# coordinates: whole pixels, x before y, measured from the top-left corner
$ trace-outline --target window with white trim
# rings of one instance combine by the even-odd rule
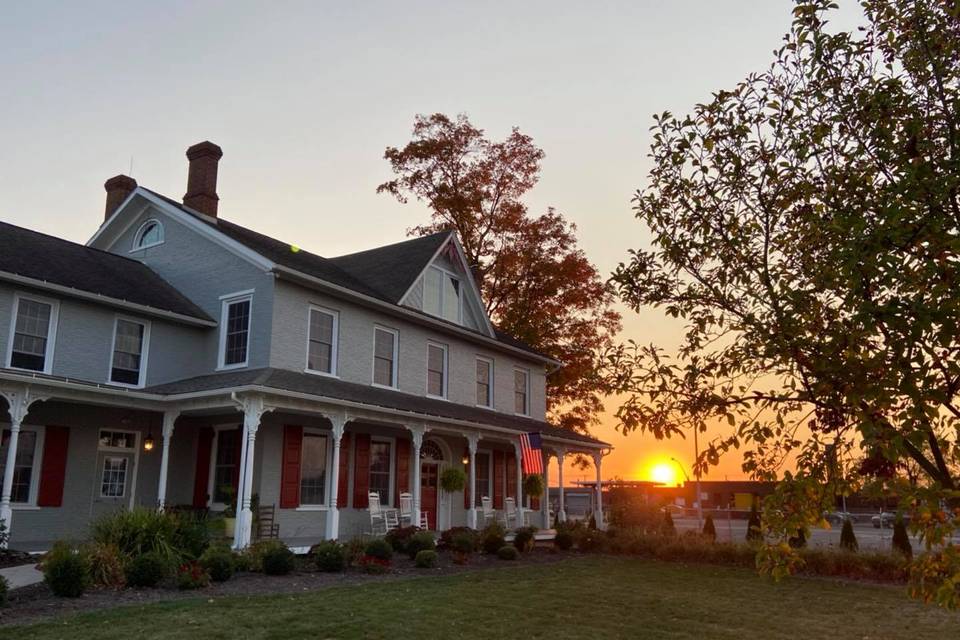
[[[478,406],[489,407],[493,407],[493,360],[482,357],[478,357],[476,361],[476,403]]]
[[[424,312],[460,324],[462,320],[462,284],[460,278],[453,274],[432,266],[427,269],[424,279]]]
[[[110,451],[125,451],[130,450],[132,451],[136,449],[136,435],[134,432],[109,430],[103,430],[99,431],[99,449]]]
[[[37,472],[39,433],[35,430],[22,428],[19,434],[14,464],[13,480],[11,498],[11,504],[31,504],[35,497],[39,474]],[[0,435],[0,479],[4,476],[11,431],[7,427]]]
[[[448,351],[445,345],[433,343],[428,343],[427,350],[427,395],[443,398],[447,397],[447,367]]]
[[[126,319],[118,318],[115,324],[114,342],[110,375],[110,381],[115,383],[128,385],[139,386],[143,384],[143,367],[147,345],[148,327],[146,323]]]
[[[475,506],[479,507],[482,506],[482,497],[493,497],[492,492],[492,453],[485,451],[479,451],[476,456],[476,487]]]
[[[125,495],[125,490],[127,479],[127,471],[129,458],[125,456],[106,456],[102,459],[104,463],[102,471],[100,496],[106,498],[123,498]]]
[[[164,240],[164,229],[162,224],[157,220],[152,219],[147,221],[140,227],[135,236],[132,251],[136,251],[162,244]]]
[[[310,306],[309,315],[307,371],[336,375],[338,332],[338,314],[337,312]]]
[[[398,333],[394,330],[381,327],[374,327],[374,347],[373,380],[374,384],[387,387],[397,387],[397,380]]]
[[[527,370],[516,368],[514,372],[515,413],[525,415],[529,415],[529,373]]]
[[[328,436],[319,433],[304,431],[301,450],[300,497],[300,504],[310,506],[321,506],[327,504],[326,498],[328,447]]]
[[[217,504],[230,505],[236,497],[235,481],[238,477],[239,457],[241,446],[240,438],[242,433],[240,429],[233,427],[217,429],[214,462],[212,470],[213,478],[212,502]]]
[[[250,323],[252,304],[252,295],[244,295],[236,297],[225,299],[222,306],[221,327],[221,368],[231,368],[247,366],[248,361]]]
[[[389,440],[382,440],[372,439],[370,446],[369,491],[378,493],[382,505],[392,504],[391,481],[392,477],[393,443]]]
[[[50,373],[58,306],[56,302],[17,295],[14,302],[14,322],[12,326],[10,352],[8,361],[9,367],[46,373]]]

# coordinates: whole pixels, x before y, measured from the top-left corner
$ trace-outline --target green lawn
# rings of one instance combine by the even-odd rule
[[[29,638],[205,638],[512,638],[663,638],[720,639],[817,637],[942,639],[960,636],[960,616],[908,601],[903,589],[798,578],[775,584],[746,570],[658,563],[632,559],[584,558],[550,565],[515,567],[444,577],[388,581],[332,588],[299,595],[192,600],[128,607],[79,615],[29,627],[2,630],[0,636],[25,640]]]

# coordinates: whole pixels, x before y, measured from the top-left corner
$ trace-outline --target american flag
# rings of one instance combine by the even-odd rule
[[[541,434],[537,433],[523,433],[520,437],[522,456],[522,469],[525,474],[542,474],[544,470],[543,468]]]

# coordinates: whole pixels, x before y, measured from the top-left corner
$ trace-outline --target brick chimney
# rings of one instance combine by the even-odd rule
[[[136,180],[128,176],[120,174],[109,179],[104,183],[104,187],[107,193],[106,198],[104,221],[109,219],[117,209],[126,199],[130,194],[138,186]]]
[[[209,216],[216,218],[219,200],[216,190],[218,163],[223,154],[221,148],[212,142],[204,141],[189,147],[186,152],[189,164],[187,191],[183,198],[184,205]]]

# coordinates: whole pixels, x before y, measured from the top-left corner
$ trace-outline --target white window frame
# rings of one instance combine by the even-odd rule
[[[114,318],[113,333],[109,358],[106,382],[112,385],[133,388],[142,388],[145,383],[149,352],[151,326],[152,322],[128,316],[118,315]],[[116,341],[119,321],[125,321],[143,326],[143,335],[141,349],[141,356],[138,382],[134,384],[112,381],[113,364],[113,360],[116,347]]]
[[[222,511],[228,506],[224,503],[218,502],[214,502],[215,490],[214,486],[216,470],[216,459],[220,441],[219,434],[222,431],[239,431],[241,456],[236,463],[240,470],[240,482],[243,483],[243,474],[244,470],[241,466],[242,454],[244,444],[242,440],[245,436],[242,425],[234,423],[226,423],[213,426],[214,432],[214,439],[210,454],[207,491],[208,496],[207,505],[211,511]],[[237,512],[239,512],[241,505],[237,504]]]
[[[42,464],[42,455],[44,451],[45,427],[41,425],[32,425],[22,424],[20,432],[21,437],[25,431],[37,433],[33,455],[34,465],[31,469],[31,478],[27,502],[11,502],[11,509],[15,511],[20,510],[38,510],[37,502]],[[0,423],[0,439],[2,439],[2,432],[11,430],[11,426],[8,422]]]
[[[324,502],[320,504],[308,504],[302,502],[302,497],[296,510],[299,511],[325,511],[329,509],[332,477],[333,447],[332,431],[316,428],[304,428],[303,433],[304,437],[308,434],[321,436],[327,439],[324,497]],[[302,481],[302,455],[301,459],[300,472]]]
[[[477,451],[475,459],[478,460],[482,456],[488,458],[488,480],[485,492],[481,486],[479,475],[476,476],[477,484],[476,486],[477,490],[474,507],[478,509],[481,505],[481,498],[486,496],[493,500],[494,482],[494,467],[493,454],[492,450],[481,449]],[[476,468],[479,469],[479,463]]]
[[[530,396],[531,380],[530,370],[522,367],[514,367],[514,376],[511,381],[513,410],[516,415],[526,416],[530,415],[531,400]],[[515,376],[518,371],[525,375],[525,405],[523,413],[516,411],[516,397]]]
[[[339,377],[338,370],[339,317],[338,311],[317,305],[308,304],[306,340],[305,367],[304,371],[307,373],[332,377]],[[331,316],[333,320],[332,331],[331,362],[331,371],[327,372],[310,368],[309,364],[310,358],[310,353],[312,318],[314,312],[322,313]]]
[[[217,371],[244,368],[248,366],[250,359],[250,352],[252,347],[253,297],[255,290],[251,289],[221,296],[221,312],[219,342],[218,364]],[[234,304],[243,302],[249,300],[250,308],[247,327],[248,338],[245,359],[242,363],[225,364],[227,329],[229,307]]]
[[[114,499],[121,500],[127,497],[126,487],[130,472],[130,458],[126,456],[113,456],[107,455],[103,457],[103,463],[99,469],[100,473],[98,480],[100,488],[99,491],[99,497],[103,499]],[[107,462],[113,460],[122,460],[125,464],[122,491],[121,495],[105,495],[103,491],[104,478]]]
[[[376,323],[373,330],[372,354],[371,365],[371,385],[377,387],[391,389],[397,389],[399,385],[398,375],[399,371],[398,363],[399,355],[399,331]],[[376,360],[376,339],[377,331],[381,331],[390,333],[394,336],[392,360],[392,385],[384,385],[376,382],[375,377],[376,368],[375,364]]]
[[[387,500],[382,502],[382,506],[387,507],[394,504],[394,500],[396,473],[396,438],[385,436],[371,436],[371,444],[376,442],[389,444],[389,488]],[[370,468],[368,464],[368,479],[368,487],[370,487]]]
[[[97,448],[98,454],[94,459],[98,461],[100,452],[128,454],[132,456],[132,468],[129,464],[127,472],[130,484],[130,489],[127,509],[133,509],[136,496],[137,482],[137,476],[139,469],[139,462],[141,450],[141,433],[135,430],[107,427],[97,429]],[[102,446],[100,443],[101,435],[103,431],[130,434],[134,436],[134,443],[132,448]],[[103,470],[102,466],[94,464],[98,474],[97,478],[102,490],[102,476]],[[97,493],[98,497],[102,491],[98,489]]]
[[[494,409],[494,391],[495,369],[494,360],[495,359],[477,354],[476,359],[477,362],[483,361],[489,365],[488,400],[487,404],[476,403],[478,404],[476,406],[487,409]],[[476,395],[476,372],[474,369],[474,392]]]
[[[464,289],[464,279],[461,275],[438,266],[431,264],[427,270],[433,269],[441,273],[441,276],[446,276],[456,280],[459,284],[460,295],[458,299],[457,319],[456,324],[463,325],[463,312],[465,292]],[[449,322],[443,315],[444,303],[444,280],[441,278],[439,297],[439,305],[440,313],[436,315],[431,313],[432,316],[443,320]],[[424,301],[426,297],[427,283],[425,274],[424,279]]]
[[[425,390],[428,397],[445,400],[448,399],[449,363],[449,349],[447,345],[436,341],[428,340],[427,345],[427,356],[425,376]],[[443,354],[442,387],[441,395],[435,395],[430,393],[429,386],[429,357],[431,348],[440,348]]]
[[[129,253],[134,253],[163,244],[165,240],[165,228],[161,221],[155,218],[151,218],[141,224],[134,236],[133,246]],[[158,227],[160,231],[160,240],[148,244],[141,244],[144,232],[150,223],[155,223]]]
[[[59,320],[59,308],[60,304],[58,300],[15,292],[9,331],[7,352],[5,361],[8,368],[21,371],[27,371],[51,375]],[[44,367],[42,371],[17,367],[12,366],[12,360],[20,300],[27,300],[51,306],[47,335],[47,340],[44,358]]]

